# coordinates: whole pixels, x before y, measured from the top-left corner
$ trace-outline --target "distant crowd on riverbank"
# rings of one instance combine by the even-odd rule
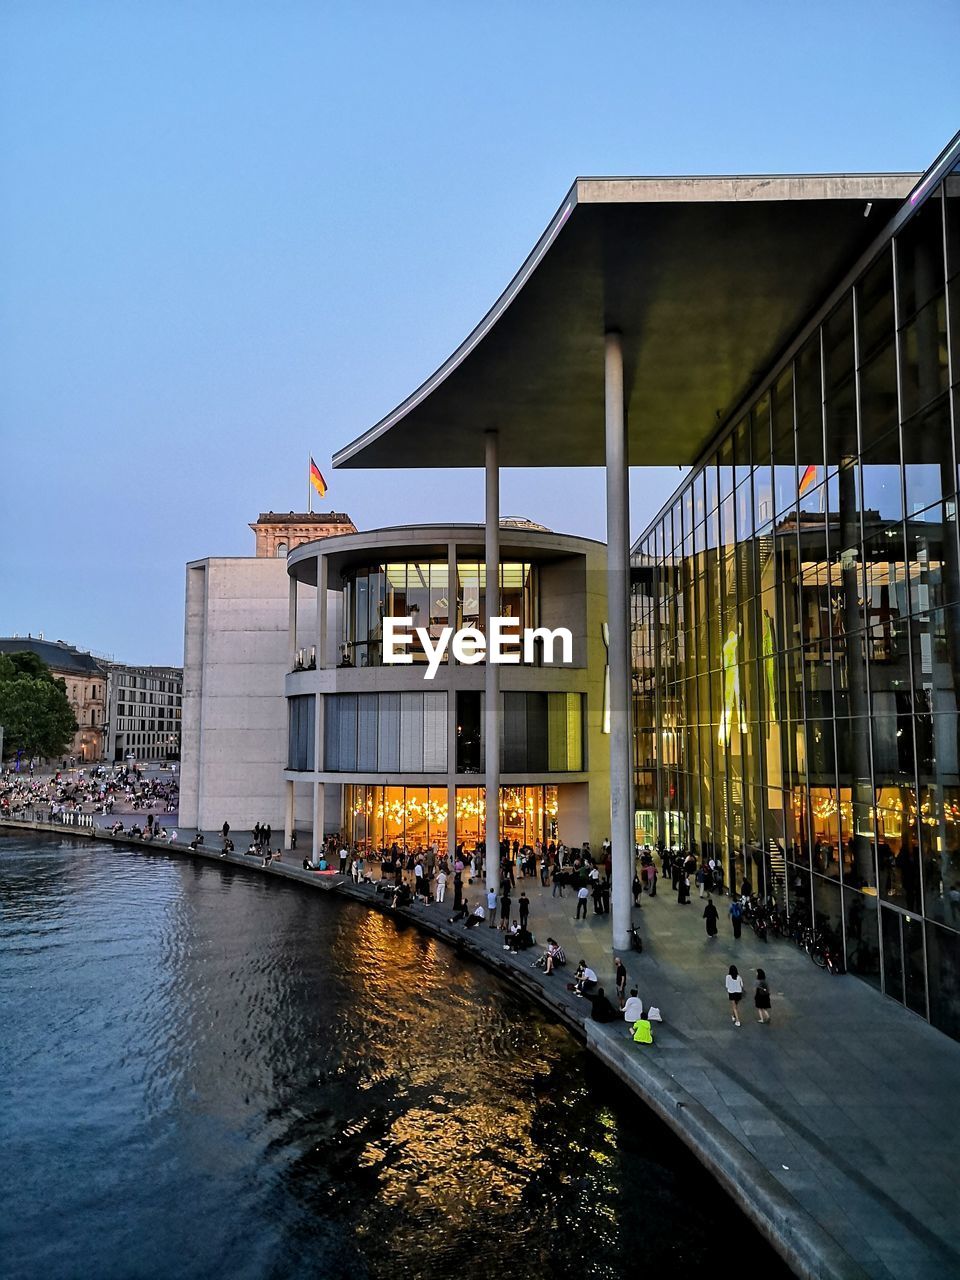
[[[176,776],[147,777],[139,767],[118,764],[114,766],[94,765],[83,768],[62,768],[47,776],[35,776],[29,769],[18,773],[8,768],[0,772],[0,816],[16,818],[31,812],[44,815],[49,822],[68,814],[83,815],[97,814],[106,816],[119,813],[177,814],[179,800],[179,785]]]

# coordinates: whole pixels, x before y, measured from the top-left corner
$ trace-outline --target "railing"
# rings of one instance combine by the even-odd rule
[[[48,808],[40,809],[33,807],[20,807],[10,809],[4,816],[16,821],[25,821],[48,824],[52,824],[84,829],[91,829],[95,826],[93,815],[74,811],[55,812]]]

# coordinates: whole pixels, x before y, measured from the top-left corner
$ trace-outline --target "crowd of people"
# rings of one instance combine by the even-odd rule
[[[107,765],[103,764],[72,768],[64,760],[61,767],[45,774],[32,767],[19,770],[7,768],[0,772],[0,816],[15,818],[30,815],[32,820],[55,822],[70,814],[111,816],[115,814],[130,815],[145,811],[151,828],[155,825],[155,815],[178,812],[179,786],[175,776],[146,776],[139,766],[126,764]]]

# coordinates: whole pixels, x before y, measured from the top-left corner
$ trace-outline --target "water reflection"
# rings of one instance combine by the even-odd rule
[[[29,843],[0,837],[2,992],[11,1030],[0,1048],[0,1078],[9,1140],[0,1188],[10,1224],[6,1276],[185,1276],[287,1277],[301,1269],[322,1277],[551,1276],[623,1277],[634,1273],[640,1239],[645,1261],[678,1276],[697,1274],[735,1212],[697,1165],[561,1030],[548,1023],[491,975],[469,967],[443,946],[374,912],[218,866],[70,842]],[[782,1276],[787,1273],[743,1225],[737,1255]]]

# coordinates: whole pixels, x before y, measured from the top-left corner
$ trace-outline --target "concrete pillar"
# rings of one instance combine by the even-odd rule
[[[317,555],[316,644],[316,665],[318,670],[327,666],[328,660],[327,648],[328,644],[327,584],[328,580],[327,561],[325,556]]]
[[[295,824],[295,782],[287,781],[285,785],[285,802],[284,848],[290,848],[291,837]]]
[[[456,783],[457,761],[457,712],[455,683],[452,676],[448,687],[447,728],[447,790],[448,812],[448,853],[451,857],[451,867],[456,846]],[[457,546],[455,542],[450,542],[447,551],[448,575],[448,624],[455,629],[459,628],[458,607],[459,591],[457,557]],[[448,666],[451,672],[456,664],[453,654],[448,652]]]
[[[630,647],[629,577],[630,573],[629,514],[629,470],[624,401],[622,343],[618,331],[605,334],[605,406],[608,616],[609,620],[610,722],[610,774],[612,866],[612,942],[615,951],[628,949],[632,922],[632,882],[634,870],[634,835]]]
[[[294,667],[297,645],[297,620],[298,586],[296,578],[289,576],[288,639],[288,660],[287,671],[292,671]]]
[[[487,888],[499,889],[499,842],[500,832],[499,809],[501,724],[499,666],[486,660],[484,685],[485,775],[485,875]],[[485,631],[488,638],[491,632],[490,619],[499,615],[500,602],[499,579],[499,478],[498,437],[496,431],[487,431],[485,439]]]
[[[315,858],[321,850],[323,842],[324,811],[325,789],[324,783],[315,781],[311,784],[313,791],[313,818],[312,853]]]

